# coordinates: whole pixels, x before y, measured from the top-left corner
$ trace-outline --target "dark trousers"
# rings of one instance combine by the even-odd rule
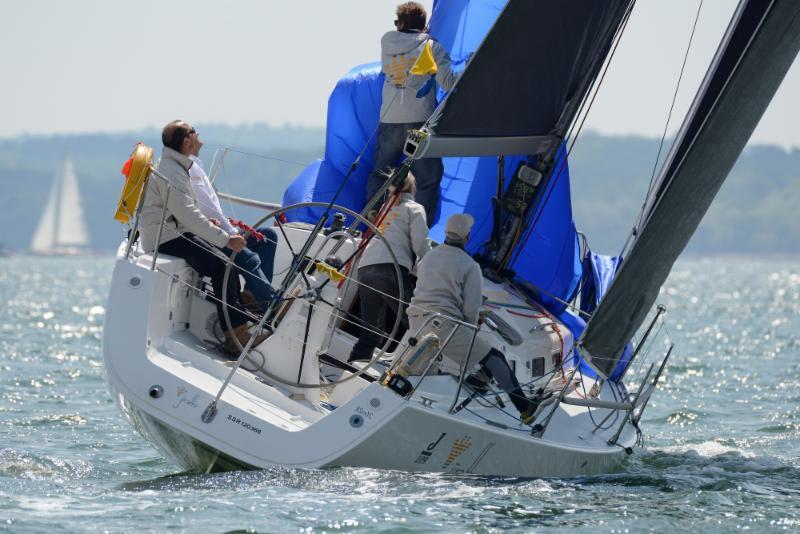
[[[161,244],[158,248],[158,252],[182,258],[195,270],[202,276],[210,276],[212,285],[216,298],[221,300],[223,295],[223,284],[226,265],[221,258],[209,250],[215,248],[205,241],[191,233],[187,233],[183,236]],[[242,308],[239,297],[239,280],[234,269],[228,278],[227,295],[228,311],[232,327],[234,328],[247,322],[247,317],[238,310]],[[227,329],[224,318],[221,302],[216,302],[218,316],[224,331]]]
[[[385,174],[392,168],[397,166],[403,154],[403,148],[409,131],[421,127],[423,123],[379,123],[374,167],[367,180],[367,200],[371,199],[380,188],[387,178]],[[411,170],[416,179],[417,189],[415,200],[425,208],[428,228],[433,225],[438,207],[440,194],[440,185],[443,174],[443,165],[440,158],[422,158],[412,164]]]
[[[524,412],[530,408],[530,401],[525,395],[515,375],[504,356],[505,355],[493,347],[488,354],[479,362],[482,370],[489,378],[493,378],[501,388],[508,394],[511,401],[520,413]]]
[[[405,305],[400,304],[397,299],[400,295],[394,264],[378,264],[363,267],[358,270],[360,309],[360,314],[363,325],[360,335],[351,352],[349,361],[358,360],[368,360],[372,358],[374,349],[381,345],[388,334],[387,316],[390,309],[405,322]],[[402,300],[407,303],[411,296],[411,282],[409,272],[405,267],[399,267],[403,281],[404,293]],[[405,328],[400,328],[397,333],[397,338],[404,332]],[[383,294],[390,295],[395,298],[388,297]]]

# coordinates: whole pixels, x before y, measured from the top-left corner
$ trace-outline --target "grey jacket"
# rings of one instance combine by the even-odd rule
[[[471,324],[477,324],[480,308],[482,304],[482,274],[479,265],[462,249],[443,243],[429,252],[419,264],[417,270],[417,284],[407,312],[409,316],[421,315],[426,311],[438,312]]]
[[[406,193],[401,193],[397,204],[389,211],[379,227],[383,238],[392,250],[399,264],[411,271],[416,259],[420,261],[431,248],[428,236],[428,228],[426,222],[426,215],[424,207],[414,201],[413,195]],[[372,239],[362,255],[359,267],[385,263],[392,263],[392,257],[382,239]]]
[[[411,123],[422,122],[428,119],[436,105],[436,92],[434,88],[421,98],[416,98],[416,92],[429,80],[429,75],[410,75],[409,71],[423,50],[426,42],[430,39],[433,55],[437,65],[436,82],[446,91],[450,91],[455,83],[457,76],[451,69],[451,61],[447,52],[442,45],[432,39],[428,34],[420,32],[411,32],[389,31],[381,39],[382,61],[382,72],[386,75],[382,90],[382,101],[380,122],[389,123]]]
[[[168,179],[171,186],[165,216],[165,225],[161,235],[159,245],[179,237],[181,233],[190,232],[220,248],[226,245],[230,237],[228,233],[213,224],[198,210],[188,171],[193,163],[191,158],[165,146],[157,167],[158,171]],[[167,194],[167,183],[160,177],[151,175],[148,181],[145,200],[141,214],[140,230],[142,246],[146,252],[154,252],[163,208]]]

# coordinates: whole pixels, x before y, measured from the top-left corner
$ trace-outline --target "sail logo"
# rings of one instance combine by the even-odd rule
[[[454,440],[445,462],[443,468],[450,466],[454,462],[467,450],[472,446],[471,437],[469,436],[465,436],[462,438]]]

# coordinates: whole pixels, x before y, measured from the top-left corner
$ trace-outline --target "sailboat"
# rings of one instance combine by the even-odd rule
[[[34,233],[30,246],[30,253],[41,255],[74,255],[86,253],[89,242],[89,238],[83,212],[74,163],[70,157],[66,157],[50,188],[44,210]]]
[[[648,352],[665,308],[654,306],[658,291],[750,136],[800,49],[800,4],[791,0],[741,0],[673,145],[653,185],[623,257],[609,258],[595,254],[576,230],[571,214],[567,143],[634,6],[631,0],[502,1],[435,2],[430,29],[465,71],[426,124],[406,139],[407,160],[383,188],[421,157],[446,158],[439,221],[430,236],[441,239],[443,221],[452,213],[469,212],[476,220],[469,248],[482,264],[485,322],[481,325],[458,324],[503,353],[526,391],[544,398],[533,420],[524,422],[508,410],[508,393],[496,388],[480,391],[466,383],[467,364],[456,374],[431,372],[448,341],[408,332],[396,341],[397,322],[367,365],[345,363],[354,339],[355,268],[363,241],[383,237],[364,215],[376,199],[364,199],[362,186],[370,165],[358,165],[361,154],[368,154],[382,77],[374,65],[356,68],[341,81],[330,98],[327,155],[307,168],[286,191],[283,205],[254,225],[274,224],[280,232],[274,282],[281,294],[265,313],[252,315],[257,329],[271,328],[273,334],[255,349],[248,342],[232,366],[217,349],[219,323],[213,299],[219,299],[182,259],[142,252],[133,241],[120,244],[105,316],[103,350],[109,387],[123,414],[158,450],[184,468],[197,471],[283,466],[301,468],[348,466],[419,471],[529,477],[568,477],[613,471],[642,443],[641,418],[673,351]],[[135,150],[128,192],[146,180],[164,180],[150,163],[151,151],[140,146]],[[435,314],[430,321],[452,320]]]

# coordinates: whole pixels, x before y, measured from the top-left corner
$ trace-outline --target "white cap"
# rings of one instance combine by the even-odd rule
[[[473,217],[469,214],[454,214],[447,219],[445,230],[446,238],[455,242],[462,243],[466,242],[469,236],[472,227],[474,223]]]

